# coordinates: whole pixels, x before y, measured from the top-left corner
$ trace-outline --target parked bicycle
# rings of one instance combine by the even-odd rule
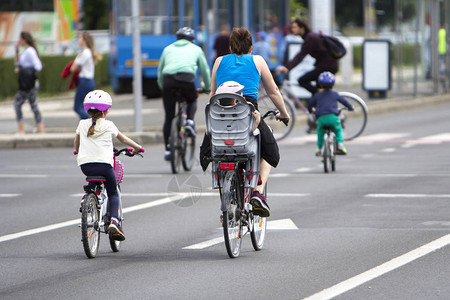
[[[253,209],[250,200],[253,191],[259,183],[260,145],[259,129],[253,130],[255,121],[251,113],[255,108],[241,96],[234,94],[216,94],[211,99],[206,108],[206,120],[207,132],[211,133],[212,157],[212,184],[214,189],[219,189],[221,201],[221,221],[223,228],[225,245],[229,258],[235,258],[239,256],[243,237],[249,232],[253,246],[256,251],[261,250],[265,241],[267,223],[266,218],[258,215]],[[221,99],[228,100],[232,97],[238,102],[232,105],[222,105]],[[267,112],[262,118],[277,114],[277,111]],[[267,184],[263,193],[267,195]]]
[[[108,227],[110,223],[110,218],[108,206],[108,197],[104,183],[107,180],[101,176],[86,176],[86,182],[95,182],[95,187],[91,188],[88,184],[84,186],[85,195],[83,196],[80,209],[81,215],[81,232],[84,251],[88,258],[95,258],[98,252],[100,241],[100,233],[104,233],[109,235],[109,240],[110,246],[113,252],[118,252],[120,248],[121,242],[114,239],[108,231]],[[114,173],[116,177],[117,187],[119,198],[119,223],[122,228],[123,216],[120,184],[123,179],[123,163],[115,158],[123,153],[130,157],[134,156],[133,152],[133,148],[125,148],[118,150],[114,148]],[[145,152],[143,148],[138,152]],[[138,155],[142,157],[139,153]]]
[[[288,126],[282,126],[273,116],[268,118],[266,122],[273,130],[275,138],[279,141],[287,137],[291,132],[296,121],[296,109],[300,110],[306,117],[307,124],[309,128],[316,129],[316,122],[314,114],[309,114],[307,107],[307,101],[299,99],[294,93],[293,90],[295,84],[286,79],[282,83],[280,90],[284,100],[286,108],[291,118]],[[343,130],[344,140],[347,141],[354,139],[361,135],[365,128],[367,123],[368,113],[368,109],[364,100],[356,94],[348,92],[339,92],[339,94],[352,104],[355,110],[350,113],[342,112],[340,116],[341,124]],[[270,99],[262,90],[258,98],[258,105],[259,109],[262,114],[275,109],[274,105]],[[339,108],[343,108],[342,104],[338,103]]]
[[[191,171],[194,161],[196,137],[194,132],[186,129],[187,111],[186,113],[187,105],[187,101],[182,96],[181,90],[175,92],[179,100],[177,112],[172,121],[169,142],[171,154],[170,158],[171,167],[173,175],[179,173],[182,165],[185,171]]]

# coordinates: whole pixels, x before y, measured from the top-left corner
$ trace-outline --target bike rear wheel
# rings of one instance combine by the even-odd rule
[[[93,193],[88,193],[84,198],[82,206],[81,219],[81,230],[83,247],[86,254],[88,258],[95,258],[98,252],[100,240],[100,234],[99,227],[100,219],[98,207],[97,202],[97,196]]]
[[[342,110],[339,116],[343,130],[344,141],[349,141],[361,135],[365,128],[367,123],[368,116],[368,112],[367,107],[363,99],[355,94],[347,92],[338,92],[344,98],[354,107],[354,111]],[[344,106],[338,102],[338,107],[340,108]]]
[[[194,162],[195,149],[196,141],[196,137],[190,133],[189,133],[185,131],[184,134],[183,145],[182,150],[183,148],[182,160],[182,164],[185,171],[189,171],[192,169]]]
[[[241,201],[240,194],[239,180],[236,173],[233,171],[228,171],[225,176],[223,187],[222,197],[223,197],[222,201],[226,201],[227,205],[227,210],[222,212],[224,239],[227,252],[230,258],[235,258],[239,256],[242,242],[242,230],[241,213],[242,209],[240,206]]]
[[[337,147],[337,143],[335,138],[333,138],[333,140],[330,144],[330,153],[331,167],[331,171],[335,171],[336,167],[336,157]]]
[[[251,215],[250,218],[251,225],[251,229],[252,229],[250,233],[252,244],[254,249],[257,251],[261,250],[263,247],[264,242],[266,233],[267,225],[267,218],[256,215]],[[265,196],[267,196],[267,192],[266,187],[264,191]]]
[[[273,130],[273,135],[277,141],[281,140],[285,138],[290,134],[293,129],[295,122],[295,109],[294,105],[291,101],[284,97],[284,101],[286,109],[289,114],[290,118],[289,122],[287,126],[282,122],[276,120],[275,116],[272,114],[267,117],[264,120],[269,127]],[[270,98],[266,95],[265,95],[258,99],[258,109],[262,116],[268,111],[277,110],[276,106],[273,103]]]
[[[170,161],[171,165],[172,173],[175,174],[179,173],[182,158],[181,153],[181,140],[179,134],[180,133],[179,128],[179,121],[177,117],[175,117],[172,121],[169,141],[171,154],[171,158]]]

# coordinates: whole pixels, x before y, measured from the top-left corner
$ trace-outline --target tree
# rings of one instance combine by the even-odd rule
[[[108,4],[108,0],[90,0],[88,1],[83,1],[83,16],[82,21],[84,25],[83,30],[92,30],[109,29],[108,10],[109,12]]]

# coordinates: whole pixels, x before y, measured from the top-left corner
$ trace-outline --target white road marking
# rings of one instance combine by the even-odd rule
[[[364,196],[366,197],[375,198],[450,198],[450,194],[368,194]]]
[[[8,235],[0,236],[0,243],[3,242],[23,237],[41,233],[66,227],[74,225],[79,224],[80,220],[79,218],[72,220],[51,225],[41,227],[20,232]],[[131,212],[144,209],[161,205],[180,200],[184,197],[180,195],[181,196],[168,197],[149,202],[134,206],[122,209],[124,213]]]
[[[444,142],[450,142],[450,133],[440,133],[442,134],[438,134],[429,136],[414,140],[409,141],[402,145],[403,148],[408,148],[421,144],[440,144]]]
[[[396,151],[398,149],[394,148],[384,148],[386,149],[382,149],[381,152],[387,153],[391,153]]]
[[[404,138],[411,135],[408,133],[379,133],[375,134],[364,136],[359,137],[351,142],[352,143],[362,143],[371,144],[377,142],[395,140],[402,138]]]
[[[312,168],[299,168],[292,171],[296,173],[308,172],[312,170]]]
[[[329,288],[323,290],[315,294],[303,299],[309,300],[322,299],[331,299],[357,287],[362,284],[374,279],[424,256],[450,244],[450,234],[448,234],[431,242],[395,258],[387,262],[337,284]]]
[[[283,219],[279,220],[267,221],[267,230],[298,230],[298,228],[295,224],[291,219]],[[219,237],[202,242],[195,244],[183,248],[181,249],[190,250],[200,250],[219,244],[224,242],[224,237],[222,236],[220,237]]]
[[[12,178],[16,179],[17,178],[48,178],[49,176],[50,175],[42,174],[0,174],[0,178]]]
[[[2,193],[4,194],[0,194],[0,198],[8,198],[17,197],[21,195],[22,194],[14,193]]]

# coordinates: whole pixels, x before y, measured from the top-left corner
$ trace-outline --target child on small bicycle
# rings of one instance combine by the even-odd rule
[[[310,100],[308,104],[308,109],[311,114],[314,108],[317,121],[317,143],[316,156],[321,156],[321,149],[324,143],[324,137],[325,131],[322,126],[333,126],[337,144],[337,154],[346,155],[347,151],[343,143],[343,132],[340,120],[338,116],[339,112],[337,102],[341,103],[351,111],[354,110],[353,106],[336,92],[332,90],[335,80],[335,76],[330,72],[322,72],[318,78],[318,83],[323,90],[315,94]]]
[[[114,164],[113,151],[113,136],[116,136],[119,141],[133,148],[133,153],[138,153],[142,146],[138,144],[120,132],[113,122],[105,119],[112,104],[111,96],[107,92],[100,90],[95,90],[88,93],[84,100],[84,108],[92,118],[80,120],[79,124],[76,130],[76,134],[74,142],[75,153],[78,153],[77,162],[80,167],[82,172],[87,176],[102,176],[106,178],[105,186],[109,200],[109,211],[111,219],[108,229],[114,239],[121,241],[125,240],[125,236],[119,222],[119,195],[117,191],[117,184],[113,169]],[[93,188],[95,183],[89,182],[89,185]]]

